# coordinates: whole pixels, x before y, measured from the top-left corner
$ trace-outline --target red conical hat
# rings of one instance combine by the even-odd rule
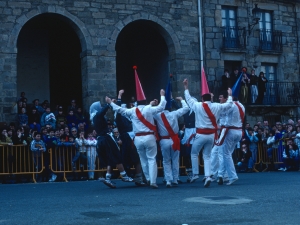
[[[205,72],[203,67],[202,66],[201,77],[201,96],[203,96],[205,94],[210,94],[210,93],[207,82]]]
[[[135,72],[135,76],[136,90],[137,99],[135,100],[139,101],[146,100],[146,98],[143,91],[140,81],[138,77],[137,71],[135,70],[137,70],[137,66],[133,66],[133,68]]]

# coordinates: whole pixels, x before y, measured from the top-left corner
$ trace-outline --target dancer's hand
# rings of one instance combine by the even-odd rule
[[[105,99],[105,101],[109,104],[112,102],[110,98],[106,96]]]
[[[228,88],[227,93],[228,91],[228,96],[232,96],[232,92],[231,88]]]
[[[179,96],[179,97],[174,98],[179,101],[182,101],[183,99],[183,98]]]
[[[160,91],[160,95],[163,96],[165,96],[165,92],[162,88]]]
[[[185,89],[188,89],[188,79],[184,79],[183,84]]]

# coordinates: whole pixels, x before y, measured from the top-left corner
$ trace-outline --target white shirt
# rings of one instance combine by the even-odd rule
[[[215,127],[213,126],[211,121],[204,109],[203,104],[202,102],[198,102],[192,98],[191,97],[188,90],[185,90],[185,97],[187,102],[190,107],[195,113],[195,126],[196,128],[209,129],[214,129]],[[232,106],[232,98],[233,97],[229,96],[227,102],[222,104],[218,103],[213,103],[209,101],[206,102],[212,113],[215,117],[217,121],[218,120],[222,111],[227,110]]]
[[[232,104],[232,106],[227,110],[225,122],[224,126],[229,127],[229,126],[238,127],[242,127],[243,125],[242,121],[241,120],[241,116],[239,110],[239,109],[236,105],[236,104]],[[239,104],[243,111],[245,116],[245,109],[243,105],[237,101],[237,105],[238,103]]]
[[[165,126],[162,120],[161,115],[163,113],[164,113],[171,127],[175,134],[179,133],[178,118],[182,116],[189,111],[189,108],[184,100],[181,101],[182,106],[183,107],[175,111],[169,112],[168,110],[164,110],[164,111],[159,113],[154,116],[155,121],[156,119],[159,134],[161,135],[159,136],[170,136],[170,135]]]
[[[119,106],[113,103],[111,103],[111,107],[112,106],[114,111],[116,111],[124,116],[128,117],[131,119],[133,127],[133,133],[153,132],[140,121],[136,114],[136,108],[138,108],[145,119],[149,122],[154,125],[154,120],[153,116],[160,112],[164,110],[166,103],[165,96],[161,96],[161,100],[158,106],[145,105],[139,105],[139,106],[128,109],[122,108]]]

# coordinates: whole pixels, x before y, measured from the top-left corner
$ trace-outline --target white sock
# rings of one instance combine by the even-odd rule
[[[122,176],[125,176],[126,174],[126,172],[124,171],[122,172],[120,172],[121,177]]]
[[[110,173],[106,173],[106,179],[109,180],[111,179],[111,174]]]

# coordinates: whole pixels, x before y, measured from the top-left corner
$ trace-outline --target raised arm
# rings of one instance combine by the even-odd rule
[[[226,102],[222,104],[219,104],[220,108],[223,110],[227,110],[232,107],[233,102],[232,99],[232,91],[229,87],[227,91],[228,93],[228,98]]]
[[[185,91],[184,90],[185,98],[190,108],[194,111],[197,111],[195,110],[196,108],[195,106],[198,102],[193,98],[192,98],[189,92],[188,87],[188,80],[186,79],[184,79],[183,83]]]
[[[160,103],[156,106],[151,107],[150,110],[151,108],[151,113],[154,115],[158,113],[163,111],[165,108],[166,103],[167,103],[165,99],[165,92],[162,88],[160,91],[161,98]]]
[[[188,112],[189,110],[189,108],[187,104],[183,99],[182,97],[176,97],[176,100],[181,101],[182,107],[183,108],[180,108],[175,111],[176,113],[177,118],[181,117],[182,116]]]
[[[130,109],[123,108],[119,106],[112,102],[112,100],[108,97],[106,95],[105,101],[112,107],[113,111],[118,111],[116,112],[121,114],[121,115],[130,117],[131,116],[133,111],[132,108]]]

